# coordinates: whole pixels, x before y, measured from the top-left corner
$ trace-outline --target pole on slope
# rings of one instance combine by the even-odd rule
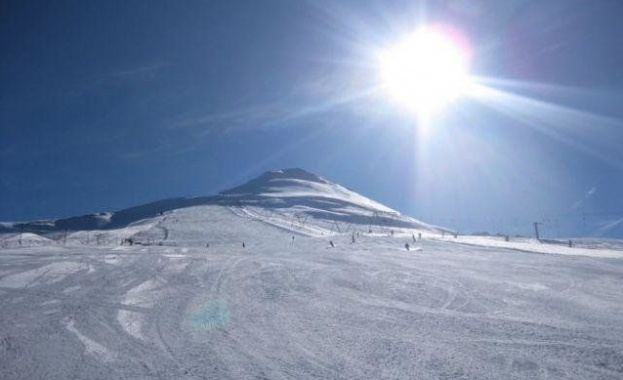
[[[538,228],[539,225],[543,223],[535,222],[534,221],[534,226],[536,239],[540,242],[541,241]]]

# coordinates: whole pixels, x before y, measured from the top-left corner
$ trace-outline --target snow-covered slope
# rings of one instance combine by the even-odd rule
[[[576,241],[574,247],[544,245],[532,240],[453,236],[429,227],[321,178],[299,170],[268,173],[255,180],[214,197],[173,199],[120,211],[61,221],[43,221],[29,225],[41,228],[42,234],[14,231],[0,235],[0,377],[4,380],[49,379],[344,379],[535,379],[620,380],[623,375],[623,247],[618,241],[591,240]]]
[[[435,228],[398,212],[332,182],[301,169],[285,169],[266,173],[247,183],[214,196],[200,197],[174,198],[150,203],[116,212],[93,214],[65,219],[36,221],[26,223],[2,224],[0,232],[31,232],[39,234],[54,234],[58,237],[60,233],[79,231],[108,230],[123,228],[138,223],[144,223],[148,219],[154,219],[153,223],[160,223],[164,214],[198,206],[220,206],[239,209],[246,208],[244,212],[255,218],[261,218],[268,215],[278,224],[289,224],[295,219],[300,222],[304,219],[312,225],[314,220],[322,222],[329,230],[340,229],[339,224],[357,225],[359,230],[367,226],[372,230],[399,228],[431,230]],[[210,218],[210,212],[194,212],[193,220]],[[285,221],[278,222],[275,217],[278,213]]]
[[[342,206],[348,204],[375,212],[399,214],[398,212],[360,195],[337,184],[301,169],[286,169],[264,173],[259,177],[241,186],[220,193],[227,198],[244,202],[257,201],[269,205],[274,204],[319,205],[323,208],[332,205]]]
[[[116,230],[98,231],[108,237],[96,237],[93,231],[73,232],[64,245],[0,248],[0,377],[4,380],[49,379],[233,379],[491,379],[533,379],[620,380],[623,372],[623,260],[576,256],[548,255],[456,243],[454,238],[426,235],[415,244],[408,233],[384,234],[360,234],[353,243],[351,234],[305,236],[253,216],[253,208],[206,205],[181,209]],[[165,245],[119,245],[112,240],[114,234],[142,239],[160,239]],[[197,246],[204,238],[210,245]],[[403,245],[412,243],[410,252]]]

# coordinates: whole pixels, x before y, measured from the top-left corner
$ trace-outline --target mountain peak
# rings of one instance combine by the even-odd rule
[[[313,184],[330,185],[334,185],[333,183],[319,176],[299,168],[288,168],[279,170],[265,172],[258,177],[244,184],[222,192],[223,195],[234,195],[255,194],[253,195],[276,193],[283,193],[286,188],[313,187]]]
[[[397,213],[396,211],[352,191],[338,184],[299,168],[292,168],[267,172],[252,180],[240,186],[221,192],[221,196],[230,202],[260,204],[273,207],[278,204],[282,207],[289,207],[297,205],[321,209],[340,207],[348,205],[367,210],[382,212]]]
[[[163,217],[167,212],[197,206],[218,206],[239,208],[252,207],[277,210],[284,215],[307,215],[319,220],[337,221],[364,225],[375,223],[379,225],[412,228],[430,228],[424,224],[414,219],[402,216],[394,210],[324,178],[299,168],[289,168],[267,172],[244,184],[222,192],[217,196],[172,198],[137,206],[111,213],[85,215],[72,218],[7,225],[0,225],[0,232],[24,232],[51,233],[64,230],[88,230],[122,228],[138,221]]]
[[[315,182],[326,183],[330,182],[317,175],[300,168],[287,168],[283,169],[274,171],[270,171],[263,174],[262,177],[265,176],[277,178],[285,178],[305,180]]]

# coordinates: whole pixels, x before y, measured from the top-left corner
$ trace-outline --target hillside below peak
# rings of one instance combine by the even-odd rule
[[[340,221],[359,224],[368,224],[371,216],[384,214],[387,219],[381,223],[397,224],[395,219],[400,217],[400,213],[392,209],[322,177],[299,168],[290,168],[266,172],[252,180],[214,196],[184,197],[166,199],[129,208],[114,212],[84,215],[70,218],[0,225],[0,232],[17,232],[52,233],[56,231],[69,231],[122,228],[145,219],[165,217],[168,212],[196,206],[214,205],[237,208],[248,207],[259,207],[272,210],[281,209],[312,216],[318,219]],[[407,218],[400,222],[406,226],[423,226],[421,222]]]

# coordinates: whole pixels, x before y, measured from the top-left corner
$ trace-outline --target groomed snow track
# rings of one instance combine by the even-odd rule
[[[428,239],[417,244],[421,251],[406,251],[403,246],[410,236],[360,236],[353,245],[350,235],[331,236],[336,246],[330,249],[327,237],[298,236],[292,244],[291,232],[241,218],[224,209],[220,224],[225,228],[230,217],[238,219],[237,231],[249,240],[272,231],[267,241],[247,240],[247,247],[215,239],[211,247],[183,247],[184,218],[168,229],[177,246],[88,247],[78,246],[7,249],[0,251],[0,364],[3,379],[209,379],[503,379],[620,379],[623,375],[623,260],[536,254],[493,248],[484,248]]]

